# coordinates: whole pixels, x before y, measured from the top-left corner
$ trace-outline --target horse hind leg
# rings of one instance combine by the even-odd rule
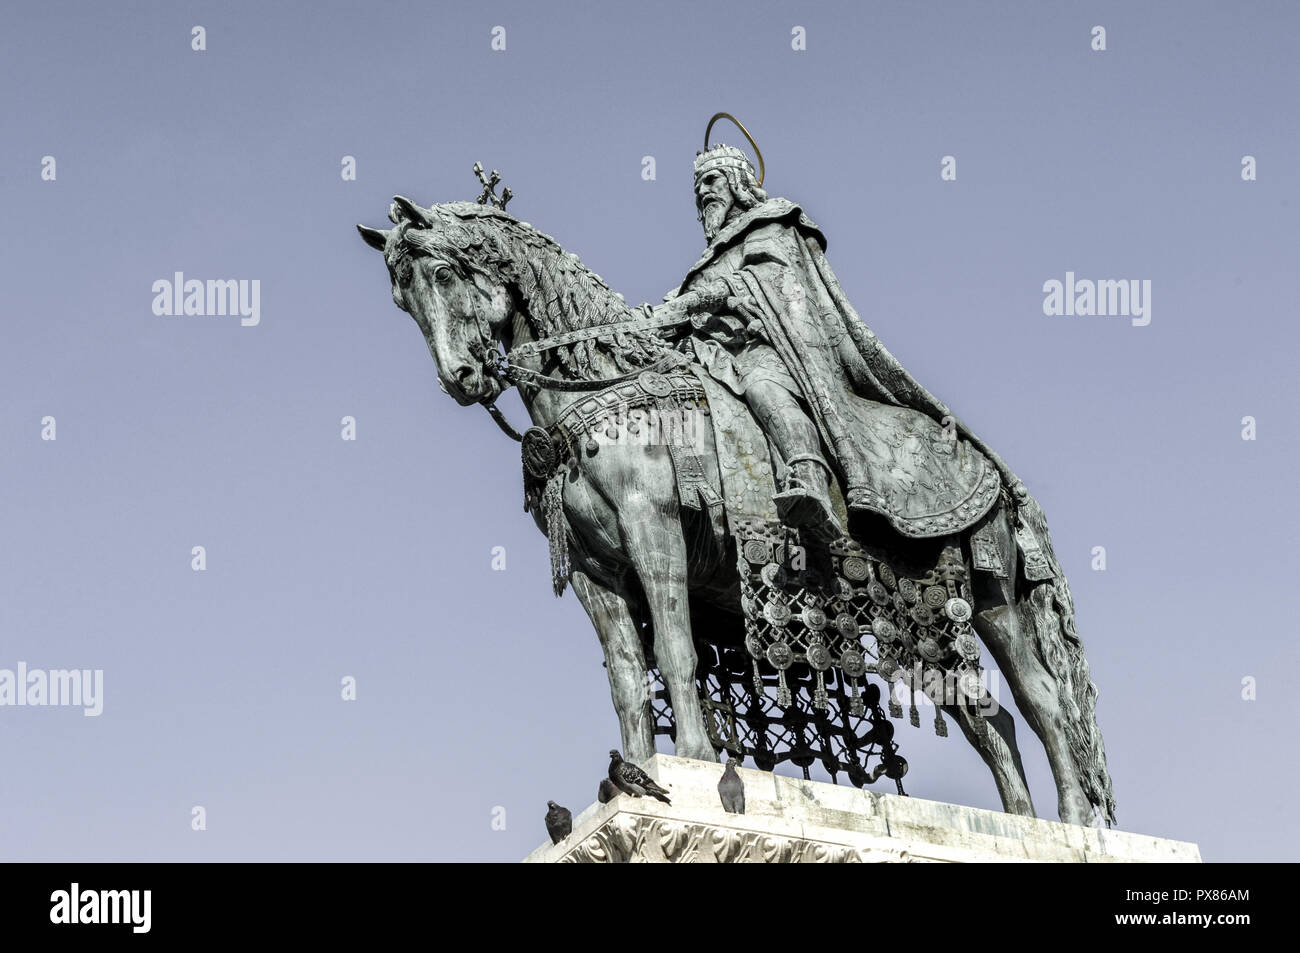
[[[1026,629],[1019,616],[1014,579],[990,580],[998,585],[985,585],[976,589],[977,608],[973,624],[1006,680],[1019,709],[1044,746],[1057,788],[1059,818],[1065,822],[1091,826],[1095,819],[1091,802],[1087,796],[1070,745],[1069,714],[1063,705],[1058,682],[1038,654],[1035,635]],[[1016,568],[1018,555],[1009,521],[1004,511],[1000,509],[993,520],[1004,565]],[[976,577],[989,578],[981,572]]]
[[[1031,817],[1036,816],[1015,736],[1015,724],[1012,715],[987,696],[978,707],[967,702],[944,704],[942,709],[957,723],[967,740],[977,751],[992,773],[1005,812]]]

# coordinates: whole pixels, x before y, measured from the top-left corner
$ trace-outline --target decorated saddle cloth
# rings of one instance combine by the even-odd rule
[[[858,397],[850,397],[842,409],[854,417],[855,445],[866,459],[865,484],[856,488],[864,505],[885,517],[894,528],[906,536],[925,538],[953,534],[970,527],[990,510],[998,496],[1001,477],[988,458],[952,429],[948,429],[918,410],[890,405]]]

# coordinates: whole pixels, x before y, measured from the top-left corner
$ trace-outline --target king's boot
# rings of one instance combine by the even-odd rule
[[[831,541],[845,534],[834,512],[829,495],[829,468],[824,459],[816,454],[805,454],[790,458],[786,463],[787,469],[784,489],[773,497],[779,517],[785,525],[806,530],[823,541]]]

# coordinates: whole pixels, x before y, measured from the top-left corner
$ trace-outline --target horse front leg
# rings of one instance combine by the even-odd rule
[[[688,554],[680,520],[675,480],[670,460],[664,452],[662,466],[644,466],[637,475],[637,487],[618,503],[618,519],[625,550],[642,584],[654,626],[654,651],[659,671],[670,698],[676,727],[675,753],[682,757],[717,762],[717,757],[707,733],[696,683],[697,659],[690,626],[688,594]]]
[[[571,577],[572,586],[595,628],[603,650],[614,707],[619,720],[623,753],[627,760],[641,764],[654,755],[653,726],[648,670],[639,632],[625,599],[619,594],[592,581],[588,575],[575,568]]]

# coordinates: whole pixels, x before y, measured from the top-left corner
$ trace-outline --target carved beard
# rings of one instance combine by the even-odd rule
[[[725,222],[728,214],[732,207],[732,203],[723,198],[708,202],[705,207],[703,213],[703,224],[706,238],[711,241]]]

